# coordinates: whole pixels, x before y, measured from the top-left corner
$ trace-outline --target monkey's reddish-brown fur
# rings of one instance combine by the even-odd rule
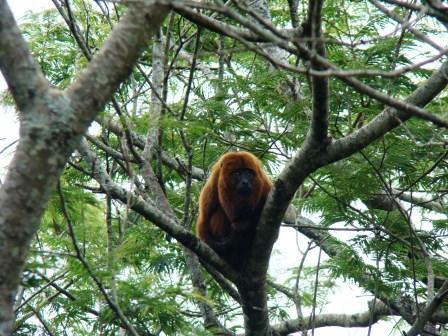
[[[231,152],[223,155],[213,167],[211,174],[200,195],[199,202],[199,214],[196,227],[197,235],[232,265],[237,268],[241,266],[251,246],[256,226],[268,194],[273,185],[263,170],[260,162],[254,155],[248,152]],[[254,174],[252,192],[247,196],[242,196],[237,193],[232,183],[231,173],[239,169],[251,169]]]

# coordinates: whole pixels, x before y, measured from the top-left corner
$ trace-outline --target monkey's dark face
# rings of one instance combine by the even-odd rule
[[[239,168],[231,172],[231,178],[234,189],[240,196],[247,197],[251,195],[253,188],[254,183],[255,173],[252,169],[244,168]]]

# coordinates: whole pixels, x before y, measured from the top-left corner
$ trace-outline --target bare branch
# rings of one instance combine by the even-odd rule
[[[388,316],[395,315],[384,303],[376,302],[375,307],[373,311],[364,311],[366,312],[351,315],[345,314],[323,314],[314,316],[313,327],[311,324],[311,317],[304,317],[303,320],[296,319],[283,322],[277,325],[273,326],[273,330],[280,335],[287,335],[304,330],[310,330],[312,327],[317,328],[332,326],[336,327],[336,326],[348,328],[361,327],[367,327],[371,323],[376,323],[382,318]],[[373,319],[371,319],[372,313],[373,315]]]
[[[429,199],[426,197],[420,197],[410,192],[402,192],[394,189],[393,194],[401,200],[412,204],[418,206],[437,212],[444,214],[446,213],[446,208],[442,202],[435,201],[438,198]]]
[[[392,196],[396,197],[401,200],[410,203],[415,206],[419,206],[426,209],[444,214],[445,214],[446,210],[440,197],[431,197],[433,198],[419,196],[414,193],[410,192],[406,192],[400,191],[396,189],[392,189]],[[364,201],[370,206],[370,205],[374,208],[389,211],[396,209],[396,204],[387,192],[383,192],[385,193],[380,193],[369,199]]]

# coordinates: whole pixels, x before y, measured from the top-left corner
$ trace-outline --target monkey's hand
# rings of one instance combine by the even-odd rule
[[[222,237],[215,237],[211,239],[208,240],[208,244],[219,254],[224,254],[228,252],[228,251],[232,249],[235,243],[235,234],[234,236],[233,231],[232,229],[231,233],[226,236]]]

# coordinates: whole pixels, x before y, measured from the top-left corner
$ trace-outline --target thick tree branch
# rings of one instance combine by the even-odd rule
[[[47,90],[47,84],[41,84],[41,76],[24,48],[23,40],[17,35],[18,31],[5,1],[0,0],[0,62],[18,106],[22,110],[21,137],[6,177],[0,191],[0,276],[0,335],[10,335],[13,316],[12,310],[15,294],[30,242],[37,229],[51,190],[55,184],[69,156],[79,143],[80,137],[98,112],[103,108],[120,82],[124,80],[147,43],[152,32],[159,27],[168,11],[167,7],[156,4],[137,8],[133,6],[114,29],[105,45],[80,77],[68,90],[67,94]],[[10,64],[12,60],[5,48],[24,53],[25,57],[11,55],[19,65]],[[19,71],[25,71],[26,80],[20,77]],[[12,37],[3,36],[9,32]]]
[[[440,198],[436,198],[428,199],[428,197],[421,197],[414,194],[410,192],[402,192],[398,190],[393,189],[393,195],[397,197],[401,200],[426,209],[444,214],[446,214],[446,208],[442,202],[435,201]]]
[[[8,85],[10,91],[19,110],[23,112],[29,112],[34,104],[36,99],[42,98],[49,89],[49,83],[44,77],[38,65],[33,59],[26,43],[16,23],[6,0],[0,0],[0,69]]]
[[[327,77],[311,76],[312,96],[312,118],[310,128],[310,136],[317,145],[321,144],[323,147],[328,140],[328,125],[329,103],[329,86]],[[311,50],[322,57],[326,57],[325,46],[322,39],[322,14],[323,0],[317,1],[310,1],[308,9],[308,20],[304,23],[305,35],[309,36],[311,41],[309,45]],[[317,70],[324,70],[326,69],[312,59],[311,64],[311,68]]]
[[[445,214],[446,210],[443,203],[443,199],[439,197],[424,197],[416,195],[411,192],[403,192],[396,189],[392,189],[392,196],[386,192],[382,192],[374,195],[374,197],[364,201],[367,205],[373,208],[387,211],[391,211],[397,208],[396,203],[392,197],[396,197],[401,200],[412,204],[412,205],[421,207],[438,213]]]
[[[375,307],[373,311],[369,310],[362,313],[348,315],[350,314],[323,314],[314,316],[314,321],[309,317],[304,317],[303,320],[296,319],[283,322],[277,325],[273,326],[273,330],[280,335],[287,335],[305,330],[309,330],[313,327],[316,328],[327,327],[331,326],[336,327],[352,328],[357,327],[366,327],[377,322],[382,318],[388,316],[395,315],[386,305],[380,302],[376,302]]]

